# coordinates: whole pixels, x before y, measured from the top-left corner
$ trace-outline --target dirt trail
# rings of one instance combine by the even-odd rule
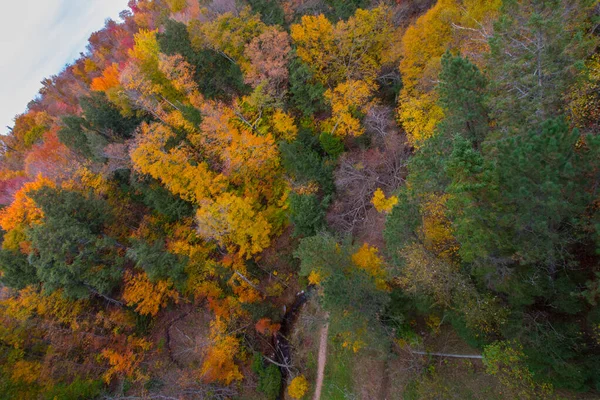
[[[320,400],[322,389],[323,384],[326,361],[327,355],[327,346],[328,334],[329,322],[326,322],[322,329],[321,328],[320,341],[318,359],[318,372],[315,391],[314,395],[313,400]]]

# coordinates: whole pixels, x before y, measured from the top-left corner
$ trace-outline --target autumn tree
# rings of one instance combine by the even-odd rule
[[[410,143],[415,144],[432,137],[437,124],[443,119],[443,112],[437,101],[435,86],[441,65],[441,58],[448,49],[461,49],[465,43],[486,41],[491,31],[490,26],[496,15],[500,5],[500,1],[472,1],[440,0],[426,13],[420,17],[406,31],[402,39],[403,53],[400,69],[402,74],[403,86],[399,99],[399,118],[407,132]],[[487,48],[477,50],[476,54],[484,54]]]
[[[395,196],[391,196],[388,198],[386,198],[385,193],[379,187],[375,192],[373,196],[372,202],[377,211],[387,213],[391,212],[392,208],[398,203],[398,198]]]
[[[15,119],[15,123],[10,136],[6,138],[7,142],[11,142],[9,146],[15,150],[24,150],[29,148],[33,145],[37,143],[43,138],[43,134],[49,129],[52,123],[52,118],[47,112],[43,111],[38,112],[30,111],[30,112],[20,115]]]
[[[376,78],[382,63],[382,53],[386,51],[387,39],[390,29],[387,8],[379,7],[371,10],[364,10],[358,9],[355,14],[346,21],[340,21],[334,25],[323,15],[313,16],[303,16],[300,24],[292,25],[291,30],[291,36],[297,47],[297,55],[310,66],[318,81],[328,87],[334,87],[346,80],[363,81],[373,82]]]
[[[371,277],[375,278],[377,285],[383,290],[387,289],[386,284],[387,273],[384,261],[379,254],[379,250],[375,246],[371,246],[367,243],[364,243],[352,256],[352,262],[360,269],[368,273]]]
[[[44,134],[43,141],[33,146],[24,159],[25,172],[32,177],[41,175],[54,181],[62,181],[67,179],[77,168],[77,159],[74,155],[59,139],[57,135],[57,127],[55,127]]]
[[[324,95],[326,99],[330,102],[332,110],[332,117],[323,124],[324,130],[338,137],[355,136],[359,136],[364,133],[364,129],[361,125],[360,117],[367,114],[372,105],[370,100],[372,96],[373,90],[372,84],[364,81],[347,81],[335,87],[335,89],[326,91]]]
[[[120,85],[119,75],[119,68],[117,64],[113,63],[104,69],[102,75],[93,79],[90,86],[92,90],[97,91],[101,91],[107,93],[107,96],[110,90],[115,88]]]
[[[15,198],[11,205],[3,209],[0,213],[0,226],[5,231],[10,231],[22,227],[27,227],[40,222],[44,215],[43,212],[31,197],[32,193],[46,186],[54,186],[54,183],[48,179],[38,174],[37,180],[31,182],[25,183],[21,189],[15,194]]]
[[[307,392],[309,387],[308,382],[304,376],[300,375],[293,379],[288,387],[288,392],[290,396],[294,399],[301,399]]]
[[[217,52],[230,61],[238,65],[243,72],[248,69],[250,62],[244,55],[244,50],[249,43],[265,31],[266,26],[260,19],[259,15],[252,13],[250,7],[244,7],[237,16],[229,12],[220,15],[212,21],[205,23],[198,21],[194,21],[190,24],[189,28],[192,46],[197,50],[205,48],[211,49]]]
[[[102,75],[92,79],[90,86],[91,91],[102,92],[106,97],[119,111],[124,116],[133,117],[135,114],[130,101],[125,94],[124,89],[120,82],[121,70],[117,63],[112,63],[103,70]]]
[[[129,90],[129,96],[138,107],[153,115],[158,118],[163,118],[162,111],[159,106],[163,103],[171,103],[171,105],[184,99],[184,95],[176,89],[160,67],[160,49],[157,37],[157,31],[141,30],[135,35],[135,45],[129,51],[129,61],[126,67],[122,71],[120,79],[121,83],[128,92]]]
[[[189,147],[183,146],[169,148],[168,141],[176,138],[175,132],[167,126],[160,124],[143,124],[130,154],[136,170],[142,173],[150,175],[154,178],[159,180],[173,193],[188,201],[197,203],[211,195],[215,195],[223,191],[227,182],[225,176],[211,172],[207,163],[195,161],[193,157],[193,151]]]
[[[255,107],[256,102],[251,98],[241,104],[242,110],[238,111],[225,107],[217,108],[217,104],[205,103],[202,109],[204,116],[201,124],[202,134],[189,125],[188,142],[168,150],[168,140],[176,138],[175,132],[163,124],[143,125],[131,154],[134,165],[138,171],[149,174],[163,182],[170,191],[199,206],[197,214],[200,231],[205,238],[215,240],[221,245],[227,247],[232,245],[243,255],[255,254],[269,245],[271,233],[275,231],[272,224],[277,221],[277,229],[282,225],[281,208],[272,206],[285,197],[279,170],[279,155],[273,138],[274,134],[285,137],[296,134],[293,120],[280,111],[273,111],[269,124],[253,126],[248,124],[253,113],[260,115],[267,110]],[[240,190],[240,195],[227,191],[229,183]],[[198,159],[196,149],[203,149],[205,157]],[[267,200],[267,208],[261,203],[262,199]]]
[[[143,273],[134,275],[129,272],[125,274],[125,285],[123,298],[128,306],[135,306],[135,309],[139,314],[155,316],[158,312],[168,304],[169,300],[175,300],[177,303],[179,296],[177,291],[172,288],[173,283],[169,280],[158,280],[155,284],[149,280],[147,275]]]
[[[144,353],[150,349],[151,343],[144,339],[136,337],[133,335],[128,336],[122,335],[119,341],[112,346],[104,349],[100,352],[101,357],[107,361],[110,366],[103,375],[104,382],[109,383],[115,379],[121,379],[128,378],[134,381],[142,381],[146,379],[139,369],[141,363],[144,357]]]
[[[0,181],[0,204],[5,205],[9,205],[13,200],[16,193],[28,180],[24,171],[5,171],[1,174]]]
[[[243,376],[238,366],[234,361],[240,346],[240,340],[233,335],[226,332],[226,327],[223,321],[218,319],[212,322],[211,331],[211,345],[208,350],[201,369],[202,378],[208,382],[219,381],[225,384],[230,384],[235,381],[243,380]]]
[[[246,47],[244,51],[245,57],[250,61],[250,65],[245,72],[245,82],[255,87],[263,81],[267,81],[268,90],[275,94],[282,93],[285,89],[287,85],[288,75],[288,69],[287,69],[289,54],[291,50],[289,35],[285,32],[271,28],[266,30],[258,36],[253,39]]]
[[[197,214],[198,228],[201,235],[216,240],[221,246],[236,246],[231,250],[238,251],[240,255],[248,257],[261,251],[270,245],[270,237],[271,225],[262,213],[254,211],[248,199],[239,197],[229,193],[225,193],[214,201],[202,204]]]

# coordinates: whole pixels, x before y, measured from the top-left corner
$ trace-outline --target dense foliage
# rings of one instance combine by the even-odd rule
[[[295,364],[290,344],[296,315],[279,311],[312,295],[327,318],[331,343],[350,357],[381,359],[423,344],[424,326],[450,331],[483,355],[482,369],[499,385],[501,398],[533,399],[600,391],[600,71],[598,51],[599,2],[592,0],[297,1],[293,0],[131,0],[119,23],[111,20],[90,38],[85,54],[44,83],[40,92],[1,140],[0,169],[0,398],[218,398],[308,398],[315,386],[309,366]],[[443,398],[426,392],[433,375],[411,386],[419,398]]]

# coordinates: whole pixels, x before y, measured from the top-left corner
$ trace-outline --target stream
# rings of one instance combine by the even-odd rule
[[[297,294],[293,303],[286,311],[282,320],[280,329],[273,337],[273,345],[275,349],[275,361],[280,364],[287,365],[291,365],[292,359],[291,355],[292,349],[287,338],[289,334],[292,330],[293,326],[297,319],[299,310],[308,301],[314,287],[311,285],[307,287],[306,291],[302,291]],[[287,385],[286,385],[288,377],[288,369],[280,366],[279,369],[281,373],[281,389],[277,400],[283,400]]]

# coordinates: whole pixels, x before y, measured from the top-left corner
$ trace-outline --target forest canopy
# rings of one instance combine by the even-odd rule
[[[0,142],[0,399],[304,399],[393,398],[560,399],[594,398],[600,394],[600,8],[598,0],[352,0],[131,0],[118,21],[107,20],[104,28],[92,34],[82,56],[49,79]]]

